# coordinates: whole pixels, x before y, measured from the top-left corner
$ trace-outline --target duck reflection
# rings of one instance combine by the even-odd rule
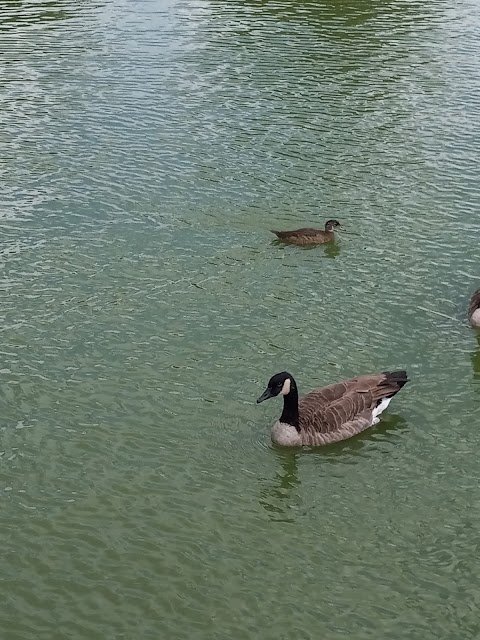
[[[340,253],[340,243],[333,241],[322,245],[300,246],[295,246],[295,250],[308,251],[323,251],[324,256],[330,259],[335,259]],[[275,239],[271,241],[272,246],[277,246],[285,248],[285,243],[278,239]]]
[[[320,251],[323,253],[319,255],[331,259],[335,259],[340,253],[341,244],[335,240],[321,245],[301,246],[296,246],[295,249],[305,251]]]
[[[73,16],[78,6],[68,0],[42,0],[28,4],[28,10],[25,9],[25,3],[19,1],[15,2],[9,1],[0,2],[0,10],[2,13],[2,18],[0,26],[0,31],[3,31],[22,26],[25,24],[37,24],[50,22],[67,19]],[[83,5],[86,3],[77,3]]]
[[[325,248],[324,253],[326,258],[334,259],[339,255],[340,251],[340,244],[336,242],[331,242],[324,246],[326,247]]]

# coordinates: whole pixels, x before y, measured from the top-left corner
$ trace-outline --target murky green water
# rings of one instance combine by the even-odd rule
[[[464,322],[468,297],[479,284],[479,270],[480,26],[477,2],[357,0],[311,3],[300,0],[5,1],[0,3],[0,165],[2,190],[0,214],[0,368],[1,640],[314,639],[464,640],[480,638],[480,462],[480,343]],[[286,368],[296,375],[301,391],[351,375],[405,366],[412,377],[379,427],[351,441],[315,452],[281,452],[270,447],[269,426],[280,413],[280,403],[253,404],[271,374]],[[272,244],[269,229],[320,223],[337,217],[347,229],[335,247],[306,250]]]

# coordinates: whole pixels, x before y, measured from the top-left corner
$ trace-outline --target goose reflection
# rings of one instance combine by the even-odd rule
[[[315,455],[318,459],[318,464],[323,467],[323,475],[343,475],[342,465],[356,463],[372,452],[379,443],[386,442],[395,444],[401,439],[402,433],[408,429],[408,423],[402,416],[395,414],[385,414],[380,423],[373,429],[369,429],[354,437],[325,447],[305,448],[301,451],[275,447],[271,448],[281,468],[276,472],[273,480],[266,480],[260,494],[259,503],[268,512],[270,520],[278,522],[295,523],[300,515],[305,515],[303,500],[301,494],[298,490],[301,484],[298,475],[299,458],[303,455]],[[326,469],[327,465],[337,465],[338,473],[330,466]],[[321,483],[321,472],[318,478]]]
[[[277,459],[281,468],[280,470],[276,472],[275,477],[272,481],[267,483],[260,493],[260,503],[264,509],[268,512],[272,521],[294,523],[295,519],[291,508],[299,505],[299,496],[294,491],[300,484],[298,477],[298,461],[299,453],[288,450],[283,450],[273,449],[273,452]]]
[[[367,454],[376,443],[388,441],[394,443],[400,440],[402,433],[409,428],[406,420],[400,415],[387,413],[383,415],[379,424],[372,428],[368,429],[354,437],[328,446],[321,449],[317,448],[313,448],[305,451],[310,454],[321,454],[323,463],[342,464],[350,464],[355,463],[357,459]]]

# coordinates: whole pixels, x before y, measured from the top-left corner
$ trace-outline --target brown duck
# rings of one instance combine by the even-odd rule
[[[270,230],[281,240],[293,244],[299,245],[322,244],[334,240],[335,237],[334,230],[342,225],[336,220],[333,219],[326,222],[324,230],[312,228],[305,228],[289,231],[280,231]]]
[[[257,403],[279,395],[283,395],[284,403],[282,415],[272,428],[271,437],[274,443],[284,446],[321,446],[347,439],[365,430],[379,421],[378,417],[388,406],[392,398],[408,382],[406,370],[369,375],[363,375],[311,391],[299,400],[296,382],[291,374],[287,372],[278,373],[271,378],[264,393],[258,398]]]

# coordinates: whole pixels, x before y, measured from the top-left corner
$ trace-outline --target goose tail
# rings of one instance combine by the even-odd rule
[[[398,370],[396,371],[387,371],[383,372],[385,376],[385,382],[389,385],[395,390],[393,395],[402,389],[405,384],[409,381],[407,373],[405,370]]]
[[[396,371],[389,371],[383,372],[385,378],[378,388],[378,393],[375,406],[372,411],[372,420],[371,425],[376,424],[379,420],[378,416],[388,407],[392,399],[403,387],[408,381],[409,382],[406,370],[400,370]]]

